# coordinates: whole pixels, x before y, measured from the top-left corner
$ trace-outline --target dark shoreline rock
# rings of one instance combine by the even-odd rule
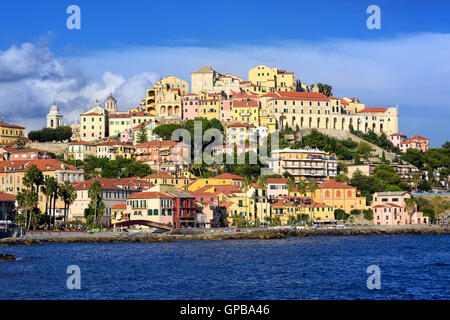
[[[16,258],[12,255],[8,254],[2,255],[4,254],[0,254],[0,262],[5,262],[16,261]]]
[[[200,233],[189,234],[169,233],[154,235],[150,234],[146,235],[117,235],[103,236],[66,237],[30,238],[9,238],[0,240],[0,246],[28,246],[37,244],[52,243],[148,243],[156,242],[163,243],[181,240],[259,240],[282,239],[293,237],[332,236],[348,236],[415,235],[450,234],[450,228],[429,226],[423,227],[403,227],[379,228],[375,226],[370,227],[343,229],[305,229],[301,230],[287,229],[256,229],[249,232],[240,232],[232,233],[228,232]]]

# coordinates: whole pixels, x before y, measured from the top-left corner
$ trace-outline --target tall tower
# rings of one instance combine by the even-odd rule
[[[62,119],[63,117],[59,110],[58,106],[54,103],[51,107],[49,112],[47,116],[47,128],[56,128],[62,126]]]
[[[112,113],[116,113],[117,111],[117,103],[116,99],[112,96],[112,92],[109,97],[106,99],[105,104],[105,108],[110,114]]]

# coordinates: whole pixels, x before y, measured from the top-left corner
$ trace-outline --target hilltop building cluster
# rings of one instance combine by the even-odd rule
[[[210,178],[196,177],[183,158],[189,146],[162,139],[153,132],[158,125],[183,122],[198,118],[217,119],[224,125],[225,145],[213,147],[213,155],[229,154],[236,149],[239,153],[256,150],[248,143],[287,128],[309,129],[314,128],[348,131],[351,127],[364,132],[384,133],[402,149],[404,144],[408,148],[428,148],[428,140],[418,136],[408,139],[398,133],[398,107],[369,107],[355,98],[339,98],[321,93],[317,85],[309,86],[301,82],[294,73],[260,64],[248,72],[248,81],[231,74],[221,74],[208,65],[191,73],[191,83],[171,75],[158,81],[146,93],[139,106],[119,112],[117,101],[111,93],[102,106],[98,101],[80,116],[80,120],[71,125],[73,135],[65,156],[72,160],[85,160],[91,156],[115,160],[119,157],[147,164],[157,173],[141,178],[135,177],[124,179],[93,178],[85,181],[83,168],[54,159],[52,153],[32,148],[16,149],[12,145],[17,139],[23,137],[25,128],[0,121],[0,156],[0,201],[10,202],[23,188],[23,177],[31,166],[36,166],[47,177],[54,177],[58,183],[71,182],[77,197],[68,209],[60,198],[53,207],[59,220],[66,215],[70,221],[85,221],[85,214],[90,202],[89,189],[95,181],[101,184],[101,197],[104,204],[103,223],[111,225],[143,224],[147,226],[166,226],[171,228],[198,227],[212,228],[230,224],[237,216],[251,223],[265,223],[277,217],[283,225],[300,218],[316,224],[336,223],[335,210],[345,211],[374,209],[376,224],[428,223],[420,212],[410,221],[404,219],[406,194],[383,200],[387,195],[380,194],[370,207],[356,188],[333,180],[337,174],[337,156],[315,149],[273,149],[267,163],[274,174],[293,176],[296,183],[301,181],[317,183],[316,187],[310,187],[300,190],[298,186],[290,187],[287,178],[269,178],[263,183],[247,183],[245,178],[228,172]],[[61,127],[63,117],[57,105],[53,104],[47,117],[47,128]],[[38,198],[40,212],[45,212],[47,199],[42,189]],[[370,174],[373,168],[357,168]],[[147,141],[139,141],[143,132]],[[13,215],[5,213],[5,220]]]

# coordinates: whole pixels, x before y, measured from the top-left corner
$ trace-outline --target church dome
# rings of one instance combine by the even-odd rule
[[[106,100],[107,103],[109,101],[116,102],[118,101],[112,96],[112,92],[110,95]]]
[[[49,114],[54,115],[58,115],[60,111],[58,106],[55,103],[51,106]]]

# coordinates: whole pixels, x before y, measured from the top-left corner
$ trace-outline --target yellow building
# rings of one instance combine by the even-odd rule
[[[323,151],[316,149],[291,149],[288,148],[284,149],[271,151],[272,157],[268,160],[270,169],[275,173],[281,175],[288,173],[292,175],[297,180],[308,180],[325,181],[335,177],[337,173],[337,161],[334,155],[329,154]]]
[[[111,209],[111,225],[129,220],[129,213],[125,212],[127,211],[127,207],[126,203],[122,204],[118,204],[114,205]]]
[[[14,143],[18,138],[24,137],[24,134],[25,128],[20,126],[3,122],[0,122],[0,144],[10,143]]]
[[[342,99],[340,99],[342,105],[344,109],[348,111],[353,114],[356,114],[362,110],[366,108],[366,106],[365,104],[360,102],[359,99],[355,98],[351,98],[345,97]]]
[[[249,80],[252,84],[250,92],[256,93],[257,95],[278,91],[298,91],[302,90],[300,81],[296,79],[293,72],[288,72],[284,70],[278,70],[278,67],[273,68],[263,65],[259,65],[250,70],[249,71]]]
[[[277,128],[277,121],[275,117],[269,114],[266,110],[260,109],[260,118],[259,116],[260,122],[260,126],[262,126],[268,128],[268,131],[270,134],[275,132]]]
[[[227,144],[245,145],[246,141],[256,141],[255,129],[256,129],[254,125],[245,123],[241,123],[237,122],[230,125],[226,128],[226,140]]]
[[[118,136],[124,131],[131,128],[131,118],[130,114],[126,113],[124,114],[115,113],[117,114],[110,114],[109,117],[109,136]]]
[[[154,87],[158,90],[159,89],[164,90],[175,89],[179,89],[181,95],[185,95],[189,93],[189,82],[186,81],[181,79],[174,76],[168,76],[156,82],[155,83]]]
[[[207,186],[230,186],[234,185],[240,188],[242,187],[243,178],[237,175],[232,174],[228,173],[226,173],[210,178],[204,178],[196,180],[190,184],[186,186],[186,191],[196,191]]]
[[[127,159],[132,159],[134,156],[134,146],[130,144],[118,142],[105,142],[97,145],[96,149],[97,157],[102,158],[107,158],[111,160],[115,160],[120,157]]]
[[[297,219],[297,217],[303,214],[307,214],[307,211],[305,210],[305,206],[299,203],[294,202],[287,198],[278,199],[275,203],[270,204],[272,218],[278,217],[280,220],[282,225],[286,225],[291,218]]]
[[[203,91],[199,93],[198,108],[198,117],[203,118],[210,120],[214,119],[221,120],[220,113],[220,101],[223,97],[219,94],[215,93],[211,93]]]
[[[260,117],[259,110],[259,103],[253,100],[249,101],[232,100],[231,113],[233,122],[247,123],[252,125],[258,127],[260,122],[259,115]]]
[[[69,144],[68,148],[68,152],[69,158],[73,159],[74,160],[84,160],[90,156],[96,156],[97,152],[97,148],[96,148],[95,144],[89,142],[83,141],[77,141],[79,142],[74,142]]]
[[[192,181],[188,178],[184,177],[176,177],[170,174],[162,172],[152,174],[145,177],[143,179],[152,184],[160,186],[161,185],[169,185],[177,188],[181,188],[190,183]]]
[[[311,204],[305,205],[305,213],[309,215],[310,221],[313,221],[313,223],[334,221],[335,220],[334,209],[333,207],[322,203],[318,203],[314,202]]]
[[[334,181],[328,181],[318,185],[318,188],[315,193],[313,198],[314,202],[323,203],[336,209],[341,209],[348,213],[349,213],[353,210],[365,210],[370,208],[366,204],[366,198],[359,195],[359,191],[354,187],[341,183]]]

